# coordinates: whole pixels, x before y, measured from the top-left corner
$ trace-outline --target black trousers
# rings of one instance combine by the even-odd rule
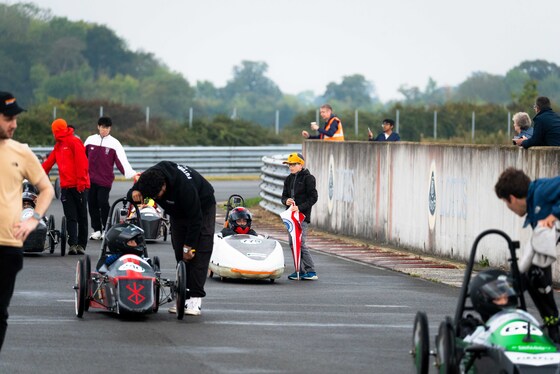
[[[107,221],[110,209],[109,198],[111,187],[105,187],[92,183],[89,190],[87,199],[90,218],[93,231],[104,231]]]
[[[558,325],[558,318],[559,314],[557,305],[554,298],[554,293],[552,285],[552,271],[551,266],[543,269],[533,265],[524,275],[524,287],[529,293],[542,318],[545,325],[550,326]]]
[[[186,263],[187,275],[187,287],[189,290],[189,297],[205,297],[204,285],[208,275],[208,267],[213,248],[213,244],[215,228],[216,205],[213,205],[203,210],[202,225],[199,240],[199,245],[196,249],[194,258]],[[188,226],[186,220],[170,217],[171,231],[171,239],[177,263],[183,259],[183,246]]]
[[[23,268],[23,252],[20,248],[0,246],[0,352],[3,344],[7,329],[8,309],[13,294],[17,273]]]
[[[87,245],[88,235],[88,214],[87,209],[88,191],[87,189],[81,193],[78,192],[76,188],[65,188],[61,190],[61,197],[60,197],[63,207],[64,214],[66,218],[66,225],[68,236],[68,243],[70,246],[75,245],[80,245],[85,249]]]

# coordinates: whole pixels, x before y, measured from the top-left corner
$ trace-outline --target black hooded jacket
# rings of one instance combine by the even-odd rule
[[[312,206],[318,201],[318,194],[316,188],[316,181],[314,176],[310,173],[308,169],[302,169],[301,171],[295,174],[290,174],[284,182],[282,197],[282,203],[286,206],[286,201],[290,198],[294,199],[299,209],[305,216],[305,222],[310,222]]]
[[[195,248],[198,246],[198,240],[202,224],[202,211],[211,206],[216,204],[213,187],[203,176],[194,169],[168,161],[161,161],[149,169],[156,169],[162,172],[165,178],[166,190],[163,196],[159,199],[154,199],[165,211],[165,213],[174,218],[187,220],[189,229],[186,238],[185,244]],[[137,184],[134,184],[127,194],[127,199],[132,202],[132,191],[137,190]]]

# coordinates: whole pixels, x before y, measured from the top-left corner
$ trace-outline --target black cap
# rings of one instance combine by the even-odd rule
[[[7,116],[13,116],[25,111],[23,108],[19,107],[14,96],[8,92],[4,92],[0,91],[0,113],[1,113]]]

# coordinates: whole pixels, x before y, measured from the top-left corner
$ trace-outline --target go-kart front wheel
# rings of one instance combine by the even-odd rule
[[[454,374],[458,373],[458,366],[456,362],[456,355],[455,336],[451,320],[448,316],[445,321],[440,324],[437,337],[436,338],[436,347],[437,351],[436,358],[436,366],[439,374]]]
[[[75,312],[77,317],[81,318],[85,309],[86,297],[87,288],[86,269],[86,265],[84,259],[80,259],[77,263],[76,268],[75,283],[74,287],[75,293]]]
[[[158,256],[154,256],[152,260],[153,265],[153,269],[156,276],[156,280],[153,285],[154,289],[154,302],[153,313],[157,313],[159,309],[160,299],[161,288],[160,281],[161,270],[160,269],[160,261]]]
[[[415,364],[417,374],[427,374],[429,369],[429,333],[427,315],[423,312],[419,311],[416,315],[413,326],[412,345],[411,354]]]
[[[59,238],[60,246],[61,256],[64,256],[66,252],[67,236],[66,222],[66,218],[67,217],[63,216],[61,222],[60,236]]]
[[[50,214],[48,218],[48,233],[47,233],[49,244],[49,251],[51,254],[54,253],[56,243],[55,236],[55,222],[54,215]]]
[[[187,278],[186,264],[182,261],[180,261],[177,266],[176,277],[176,303],[177,319],[182,320],[184,316],[184,311],[186,298]]]
[[[85,263],[85,277],[86,281],[85,285],[86,287],[86,291],[85,296],[86,294],[84,305],[84,310],[87,311],[89,310],[90,301],[89,298],[89,281],[91,278],[91,263],[90,256],[88,255],[84,255],[84,259],[83,260]]]

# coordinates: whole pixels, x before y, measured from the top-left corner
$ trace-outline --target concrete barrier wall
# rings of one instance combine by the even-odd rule
[[[530,229],[522,229],[523,219],[514,215],[495,195],[494,186],[500,174],[506,167],[513,166],[524,170],[532,179],[560,175],[560,148],[536,148],[525,150],[513,146],[459,145],[424,144],[404,142],[394,143],[305,141],[304,146],[306,165],[317,180],[319,199],[313,209],[312,224],[323,230],[414,250],[429,254],[463,260],[468,259],[473,241],[480,232],[492,228],[503,230],[515,240],[520,240],[522,247],[530,235]],[[505,241],[497,236],[491,236],[481,241],[478,253],[479,260],[484,256],[492,266],[507,266],[507,249]],[[560,277],[555,264],[555,280]]]

